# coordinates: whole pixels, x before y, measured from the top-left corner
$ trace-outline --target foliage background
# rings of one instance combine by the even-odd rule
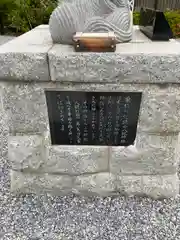
[[[2,32],[8,33],[13,33],[17,35],[28,31],[37,26],[41,24],[48,24],[49,19],[50,15],[55,7],[57,6],[57,0],[0,0],[0,15],[3,19],[3,22],[0,16],[1,34]],[[1,22],[2,22],[4,26],[4,30],[2,31],[2,26]]]
[[[41,24],[48,24],[49,18],[53,10],[57,5],[58,0],[0,0],[0,30],[1,34],[18,35],[28,31],[37,26]],[[180,10],[175,11],[166,11],[165,14],[168,21],[174,34],[174,37],[180,38]],[[139,22],[139,13],[134,11],[134,23],[136,26]]]
[[[174,11],[170,11],[170,10],[165,12],[166,19],[167,19],[173,32],[174,37],[176,38],[180,38],[180,10]],[[134,12],[134,24],[137,25],[139,24],[139,19],[140,15],[139,12]]]

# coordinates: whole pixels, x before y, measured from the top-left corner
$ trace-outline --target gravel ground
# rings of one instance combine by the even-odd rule
[[[169,240],[180,239],[180,198],[159,201],[146,198],[125,197],[111,198],[101,198],[97,197],[93,198],[87,198],[74,196],[60,197],[53,197],[45,195],[40,196],[30,195],[13,196],[9,191],[9,170],[10,166],[7,157],[7,133],[5,115],[0,114],[0,149],[3,151],[0,151],[0,239],[5,240],[85,240],[126,240],[140,240],[144,239],[149,240]],[[2,108],[0,111],[2,113]]]
[[[11,36],[4,36],[0,35],[0,45],[6,43],[6,42],[11,40],[15,37]]]

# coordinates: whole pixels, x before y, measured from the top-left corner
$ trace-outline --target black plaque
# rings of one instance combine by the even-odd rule
[[[141,98],[142,93],[122,92],[91,92],[59,91],[46,91],[46,97],[48,109],[49,120],[51,135],[51,140],[53,145],[97,145],[120,146],[125,146],[132,145],[135,139],[140,106]]]
[[[149,38],[152,40],[157,41],[168,41],[171,37],[172,39],[173,35],[169,24],[163,12],[155,10],[156,9],[141,8],[140,15],[140,22],[139,26],[141,31]]]

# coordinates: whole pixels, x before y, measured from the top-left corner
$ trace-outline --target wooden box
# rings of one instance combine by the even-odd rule
[[[73,37],[74,46],[76,51],[79,52],[114,52],[116,49],[116,37],[114,33],[115,32],[99,33],[87,33],[77,32]]]

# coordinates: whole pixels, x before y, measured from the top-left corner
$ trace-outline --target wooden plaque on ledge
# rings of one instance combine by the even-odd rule
[[[115,32],[99,33],[87,33],[77,32],[73,37],[74,47],[77,52],[114,52],[116,49],[116,37],[114,33]]]

